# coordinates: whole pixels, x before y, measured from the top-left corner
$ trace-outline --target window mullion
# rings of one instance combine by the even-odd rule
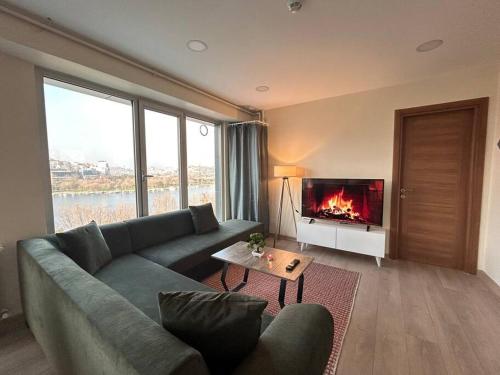
[[[183,112],[180,117],[179,128],[179,165],[180,177],[180,200],[181,208],[188,208],[188,177],[187,154],[186,127],[186,116]]]
[[[135,153],[137,194],[138,210],[138,216],[148,216],[147,186],[147,179],[143,179],[143,175],[147,174],[146,146],[145,135],[145,127],[144,104],[142,100],[138,100],[135,107],[137,111],[135,116],[136,122],[134,126],[136,138],[135,139]]]

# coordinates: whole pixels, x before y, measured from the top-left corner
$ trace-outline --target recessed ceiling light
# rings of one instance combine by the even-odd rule
[[[268,86],[262,85],[261,86],[257,86],[256,89],[256,91],[261,92],[265,92],[269,91],[270,88]]]
[[[208,49],[208,45],[204,42],[200,40],[189,40],[186,45],[188,49],[194,52],[202,52]]]
[[[435,49],[441,46],[444,42],[443,40],[437,39],[435,40],[431,40],[423,43],[418,46],[417,46],[416,50],[419,52],[427,52]]]

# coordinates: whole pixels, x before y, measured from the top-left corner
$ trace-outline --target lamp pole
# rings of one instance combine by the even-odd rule
[[[287,186],[287,190],[290,202],[290,206],[292,211],[292,215],[294,223],[295,232],[297,232],[296,220],[295,215],[294,207],[292,198],[290,185],[289,181],[289,177],[286,176],[282,177],[282,182],[280,198],[280,202],[278,210],[278,226],[274,236],[273,247],[276,247],[276,243],[279,237],[281,228],[281,224],[283,207],[283,200],[285,185]]]

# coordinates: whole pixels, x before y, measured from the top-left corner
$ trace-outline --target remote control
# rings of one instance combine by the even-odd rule
[[[290,272],[294,270],[294,269],[300,262],[300,260],[299,259],[295,259],[286,266],[286,271]]]

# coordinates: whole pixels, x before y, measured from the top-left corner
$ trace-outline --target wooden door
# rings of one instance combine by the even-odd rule
[[[477,247],[479,228],[486,120],[487,99],[474,100],[396,111],[395,172],[393,184],[393,205],[391,221],[391,256],[414,261],[475,272],[477,265]]]

